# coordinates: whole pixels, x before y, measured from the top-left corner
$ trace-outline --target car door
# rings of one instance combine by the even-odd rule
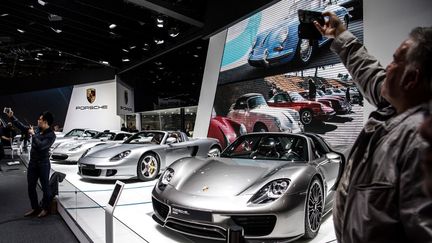
[[[174,134],[178,136],[177,142],[166,144],[166,150],[165,148],[166,154],[166,166],[168,166],[175,161],[181,158],[187,157],[191,156],[193,148],[193,143],[190,142],[192,141],[185,141],[185,139],[180,133],[176,132],[173,132],[168,135],[168,138],[173,137]]]
[[[335,185],[342,159],[338,154],[334,153],[330,153],[329,149],[324,146],[315,139],[311,139],[312,147],[312,155],[316,160],[317,163],[324,175],[327,183],[327,189],[326,196],[332,190]],[[329,158],[328,155],[332,155],[334,157]]]

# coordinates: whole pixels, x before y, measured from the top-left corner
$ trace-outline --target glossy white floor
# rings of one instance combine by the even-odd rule
[[[151,218],[152,213],[151,194],[155,182],[140,182],[136,180],[127,180],[125,187],[121,196],[114,214],[117,219],[123,223],[115,223],[115,234],[114,238],[116,242],[179,242],[219,242],[184,236],[161,227]],[[86,232],[94,242],[105,242],[104,213],[102,207],[106,206],[115,181],[94,181],[82,180],[77,173],[77,164],[65,164],[53,162],[51,169],[67,174],[66,180],[80,191],[76,193],[74,188],[66,183],[60,184],[59,193],[60,199],[69,213]],[[295,241],[299,243],[311,242],[316,243],[336,242],[333,228],[332,215],[327,215],[324,220],[319,233],[315,239],[307,241],[303,240]]]

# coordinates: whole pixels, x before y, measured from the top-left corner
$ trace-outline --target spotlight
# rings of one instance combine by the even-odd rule
[[[115,24],[110,24],[109,27],[109,29],[113,29],[117,27],[117,25]]]
[[[154,42],[158,45],[165,43],[164,42],[164,40],[162,39],[155,39]]]
[[[131,60],[127,58],[123,58],[122,61],[123,62],[129,62]]]
[[[17,59],[22,62],[23,61],[25,60],[22,58]]]
[[[179,34],[179,30],[175,27],[173,27],[169,29],[168,33],[170,37],[174,38],[178,36]]]
[[[136,48],[136,46],[134,45],[132,46],[130,46],[129,49],[131,50]]]
[[[25,33],[25,31],[21,29],[17,29],[18,32],[21,33]]]
[[[62,30],[60,29],[56,29],[52,27],[50,27],[51,29],[52,30],[56,33],[58,34],[62,32]]]
[[[43,53],[37,53],[37,56],[43,56]]]
[[[107,61],[100,61],[100,63],[105,65],[109,65],[109,62]]]
[[[5,17],[9,15],[8,13],[4,13],[0,15],[1,17]]]
[[[142,49],[144,51],[148,51],[150,47],[151,46],[147,43],[144,43]]]
[[[157,17],[156,19],[156,23],[157,27],[162,28],[164,27],[164,21],[162,17]]]
[[[123,47],[122,51],[127,52],[129,52],[129,50],[128,50],[124,48]]]
[[[48,3],[47,2],[40,0],[36,1],[41,5],[44,6]]]

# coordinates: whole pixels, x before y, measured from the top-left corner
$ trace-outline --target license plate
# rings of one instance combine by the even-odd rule
[[[203,221],[212,222],[212,216],[211,212],[196,210],[174,206],[172,207],[171,208],[171,216],[176,218],[190,220],[196,220]]]

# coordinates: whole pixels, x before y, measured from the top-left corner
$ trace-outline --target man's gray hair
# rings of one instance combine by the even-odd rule
[[[432,61],[432,27],[415,27],[411,32],[409,36],[414,42],[410,49],[408,51],[406,57],[407,62],[411,65],[413,65],[420,69],[420,71],[425,82],[427,82],[430,88],[430,92],[432,93],[432,69],[431,65]]]

